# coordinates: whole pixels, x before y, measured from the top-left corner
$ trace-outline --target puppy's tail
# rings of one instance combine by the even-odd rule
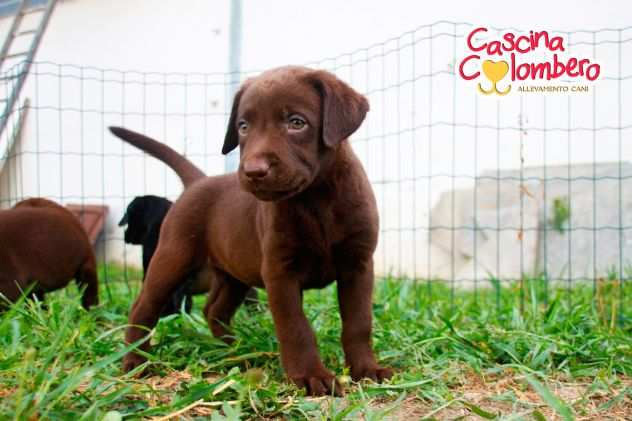
[[[120,127],[111,126],[109,129],[114,135],[163,162],[175,171],[180,178],[185,188],[194,182],[206,176],[202,170],[197,167],[185,157],[166,145],[158,141],[136,132]]]

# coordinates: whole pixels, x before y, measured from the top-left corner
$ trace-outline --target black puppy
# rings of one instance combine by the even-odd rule
[[[167,199],[153,195],[137,196],[130,203],[127,208],[126,212],[119,223],[120,227],[127,226],[124,237],[124,241],[129,244],[138,245],[143,245],[143,268],[145,272],[154,253],[158,242],[161,225],[168,211],[173,203]]]
[[[143,280],[147,270],[158,243],[161,225],[170,207],[172,202],[164,198],[152,195],[137,196],[130,203],[118,226],[127,226],[124,237],[124,241],[129,244],[142,245]],[[161,315],[163,317],[179,312],[183,301],[185,302],[185,311],[190,312],[192,305],[192,299],[190,290],[190,280],[177,289],[163,309]]]

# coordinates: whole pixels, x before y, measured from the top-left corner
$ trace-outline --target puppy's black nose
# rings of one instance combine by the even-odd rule
[[[249,178],[253,179],[257,179],[264,178],[268,174],[270,169],[270,165],[266,160],[255,159],[244,162],[243,167],[244,174]]]

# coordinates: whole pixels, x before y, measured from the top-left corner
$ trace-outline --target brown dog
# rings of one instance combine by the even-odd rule
[[[369,108],[367,100],[330,73],[299,67],[285,67],[266,72],[245,82],[235,98],[222,152],[227,153],[239,145],[241,154],[239,173],[207,178],[191,185],[173,206],[164,221],[159,243],[140,295],[132,307],[125,341],[132,343],[143,338],[147,332],[136,326],[153,327],[169,295],[188,274],[210,261],[215,276],[205,311],[212,333],[220,338],[228,333],[225,329],[250,286],[264,287],[267,291],[280,347],[282,363],[289,378],[312,394],[343,393],[334,376],[321,362],[315,336],[302,310],[302,290],[310,288],[322,288],[336,280],[343,327],[342,340],[346,360],[354,379],[369,378],[380,380],[391,377],[392,370],[378,366],[371,347],[372,292],[374,279],[373,257],[378,235],[378,215],[374,196],[366,174],[346,139],[360,126]],[[124,370],[132,370],[145,360],[140,354],[130,353],[124,359]],[[140,348],[147,350],[150,343],[144,342]]]
[[[10,301],[16,301],[22,293],[34,284],[31,294],[42,301],[46,292],[64,288],[73,277],[79,286],[85,286],[81,303],[86,309],[98,303],[98,282],[96,270],[96,260],[88,237],[78,219],[67,209],[49,200],[40,198],[30,198],[17,203],[12,209],[0,211],[0,292]]]
[[[143,269],[145,278],[148,267],[157,247],[161,225],[172,203],[164,198],[153,196],[141,196],[134,199],[129,205],[118,226],[127,225],[124,237],[126,242],[132,244],[138,244],[143,246]],[[114,135],[149,154],[167,165],[174,170],[181,180],[185,189],[195,182],[206,177],[203,171],[185,157],[168,146],[142,134],[120,127],[108,127]],[[192,306],[192,295],[206,293],[210,290],[209,272],[206,268],[195,273],[190,273],[186,280],[183,280],[161,312],[161,316],[179,313],[182,301],[185,300],[185,308],[188,313]],[[256,289],[252,288],[247,293],[247,303],[253,304],[258,301]]]

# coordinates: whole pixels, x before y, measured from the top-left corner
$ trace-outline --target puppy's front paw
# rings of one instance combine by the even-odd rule
[[[297,376],[290,376],[290,378],[298,387],[306,389],[308,395],[313,396],[322,396],[327,395],[344,396],[344,391],[334,374],[323,368],[323,369],[309,371],[305,374]]]
[[[133,370],[145,362],[146,358],[134,353],[129,353],[124,356],[123,362],[123,371],[127,373]],[[139,373],[141,376],[145,373]]]
[[[380,366],[376,364],[364,366],[355,366],[351,368],[351,376],[354,381],[358,381],[362,379],[367,378],[380,383],[384,380],[390,379],[393,375],[393,370],[389,368],[385,368]]]

